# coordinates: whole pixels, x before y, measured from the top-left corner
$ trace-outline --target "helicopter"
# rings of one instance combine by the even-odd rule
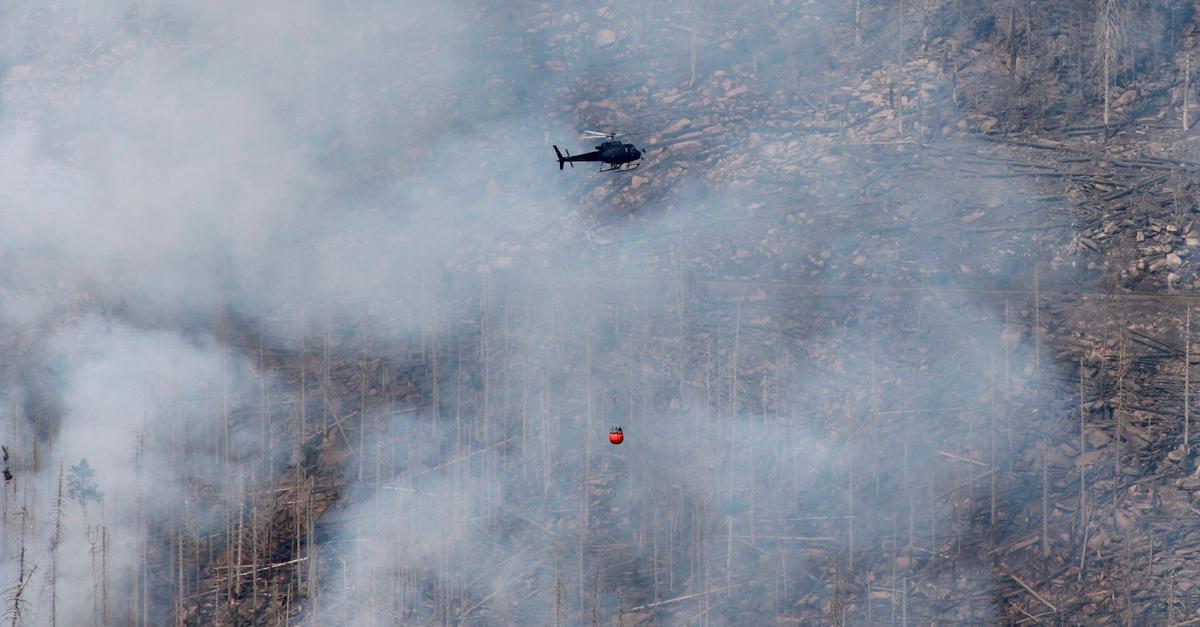
[[[554,147],[560,171],[567,162],[573,167],[574,162],[602,162],[600,172],[628,172],[639,168],[642,154],[633,144],[617,141],[617,136],[625,136],[620,133],[602,133],[594,131],[584,131],[583,139],[605,139],[602,143],[596,146],[594,151],[572,156],[568,151],[565,157],[556,145]]]

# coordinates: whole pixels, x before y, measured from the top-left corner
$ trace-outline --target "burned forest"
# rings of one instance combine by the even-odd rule
[[[363,1],[11,0],[0,5],[0,437],[3,448],[0,619],[7,625],[1151,625],[1200,624],[1200,464],[1192,368],[1200,339],[1196,4],[1182,0],[835,0]],[[637,171],[599,173],[595,163],[556,164],[555,145],[580,155],[595,146],[584,134],[622,133],[643,155]]]

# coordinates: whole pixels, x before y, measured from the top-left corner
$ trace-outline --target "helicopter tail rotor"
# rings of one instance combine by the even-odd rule
[[[572,168],[574,167],[573,162],[567,161],[570,155],[568,150],[566,159],[555,144],[554,148],[558,161],[560,171],[563,170],[564,163],[570,163]]]

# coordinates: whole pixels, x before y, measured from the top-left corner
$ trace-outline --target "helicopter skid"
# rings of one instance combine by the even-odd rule
[[[639,168],[641,164],[641,161],[630,164],[623,164],[613,165],[612,167],[599,169],[599,172],[631,172]]]

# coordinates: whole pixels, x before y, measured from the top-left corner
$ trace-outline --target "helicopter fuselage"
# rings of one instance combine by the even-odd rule
[[[614,169],[641,159],[642,154],[633,144],[610,140],[597,145],[594,151],[576,155],[561,156],[556,146],[555,151],[558,156],[560,169],[564,163],[583,162],[600,162],[611,165]]]
[[[623,164],[632,162],[641,158],[641,152],[631,144],[614,141],[609,141],[596,146],[596,151],[600,156],[599,160],[605,163],[616,164]]]
[[[614,141],[609,141],[596,146],[594,151],[577,155],[572,155],[564,159],[569,162],[585,162],[596,161],[616,165],[628,163],[638,160],[642,155],[633,145]]]

